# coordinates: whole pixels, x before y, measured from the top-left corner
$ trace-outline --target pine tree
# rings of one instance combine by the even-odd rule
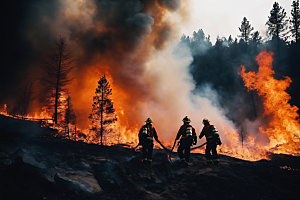
[[[72,64],[72,55],[68,49],[67,44],[65,38],[60,37],[58,41],[56,42],[55,47],[48,58],[45,66],[43,66],[43,76],[41,80],[41,86],[40,102],[46,106],[50,112],[53,112],[53,120],[56,125],[58,121],[59,108],[61,103],[60,101],[60,97],[65,90],[66,85],[70,82],[68,75],[72,69],[71,62]]]
[[[256,44],[261,44],[262,42],[262,38],[259,33],[260,32],[256,31],[251,35],[251,41],[252,43],[258,45]]]
[[[27,83],[22,94],[20,96],[18,100],[10,113],[10,114],[15,115],[19,115],[23,117],[24,117],[28,114],[29,108],[30,103],[33,97],[32,96],[32,87],[33,83],[32,82],[28,82],[30,83]]]
[[[290,20],[291,25],[290,27],[290,31],[295,39],[296,43],[297,43],[300,38],[300,13],[299,4],[299,0],[292,2],[292,7],[291,14],[292,18]]]
[[[282,8],[279,4],[280,3],[275,2],[271,11],[270,12],[270,17],[269,15],[268,20],[266,23],[267,27],[268,25],[268,30],[267,32],[269,36],[273,36],[272,37],[277,39],[277,40],[281,39],[285,39],[283,37],[285,36],[285,32],[287,29],[287,22],[285,9]]]
[[[66,100],[66,106],[64,120],[65,125],[65,129],[69,139],[70,139],[70,124],[75,125],[76,128],[76,116],[71,103],[71,98],[68,94],[68,96]],[[75,132],[75,136],[76,138],[76,134]],[[76,130],[75,131],[76,133]]]
[[[238,36],[243,39],[246,44],[247,44],[250,38],[251,34],[251,32],[252,32],[254,28],[252,27],[250,23],[247,19],[248,18],[244,17],[241,23],[241,27],[239,27],[239,31],[241,32],[241,35]]]
[[[228,40],[228,45],[231,46],[232,45],[234,41],[231,35],[229,35]]]
[[[253,55],[257,55],[259,52],[259,47],[262,43],[263,42],[259,32],[257,31],[255,31],[251,36],[251,38],[249,42],[249,48],[250,46],[249,51],[250,49],[249,53],[251,53]]]
[[[112,130],[109,126],[114,123],[117,119],[115,113],[115,109],[114,109],[112,100],[110,98],[111,93],[112,95],[112,90],[109,83],[104,75],[98,82],[98,87],[96,88],[95,95],[93,98],[92,112],[89,117],[92,123],[92,130],[96,131],[96,134],[100,135],[100,144],[103,145],[103,134],[109,134]]]

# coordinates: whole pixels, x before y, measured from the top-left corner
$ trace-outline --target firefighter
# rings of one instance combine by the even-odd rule
[[[216,129],[214,125],[210,125],[210,121],[207,119],[203,119],[203,124],[204,126],[199,136],[200,140],[204,135],[206,137],[207,143],[205,151],[206,160],[208,164],[215,163],[213,164],[218,164],[219,161],[218,156],[217,149],[217,145],[221,145],[222,144],[217,130]],[[211,153],[212,151],[212,155]]]
[[[145,122],[146,122],[146,124],[142,126],[140,130],[138,135],[139,139],[139,144],[143,145],[142,146],[143,160],[143,162],[151,164],[150,163],[152,162],[152,158],[153,146],[154,146],[153,142],[153,138],[158,142],[159,142],[156,130],[155,129],[152,125],[152,121],[149,117]]]
[[[189,162],[190,154],[190,148],[191,146],[196,144],[197,142],[197,138],[195,130],[190,124],[191,120],[186,116],[182,120],[184,124],[181,126],[178,132],[176,137],[175,142],[180,139],[179,144],[178,150],[177,151],[181,161],[186,164]]]

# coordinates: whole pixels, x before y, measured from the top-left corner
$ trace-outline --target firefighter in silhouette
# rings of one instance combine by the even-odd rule
[[[138,135],[139,137],[139,144],[141,144],[142,145],[143,161],[150,164],[152,162],[152,158],[153,146],[154,146],[153,142],[153,138],[158,142],[159,142],[156,130],[155,129],[152,125],[152,121],[149,117],[145,122],[146,122],[146,124],[142,126],[140,130]]]
[[[214,125],[211,125],[209,120],[207,119],[203,119],[203,124],[204,126],[199,136],[200,140],[204,135],[206,137],[207,143],[206,147],[205,152],[206,159],[208,164],[212,163],[217,164],[218,164],[219,161],[217,151],[217,145],[221,145],[222,144],[217,130],[216,129]]]
[[[190,154],[190,148],[191,146],[196,144],[197,142],[197,138],[195,130],[190,124],[191,120],[186,116],[182,120],[184,124],[181,126],[177,134],[175,142],[180,139],[178,150],[177,148],[178,155],[180,158],[180,160],[186,164],[189,162]]]

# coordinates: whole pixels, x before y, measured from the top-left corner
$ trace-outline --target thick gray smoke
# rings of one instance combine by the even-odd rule
[[[94,90],[87,82],[88,74],[93,73],[99,77],[108,72],[119,90],[129,93],[127,103],[144,101],[150,93],[147,87],[141,78],[144,71],[144,64],[151,53],[152,48],[162,49],[172,35],[172,27],[164,17],[166,12],[174,12],[180,8],[180,0],[171,1],[133,0],[124,1],[120,0],[77,0],[73,1],[69,0],[42,1],[32,0],[31,1],[15,2],[7,5],[16,9],[17,15],[12,17],[14,24],[10,31],[13,37],[14,44],[6,43],[12,50],[8,52],[5,70],[1,85],[2,90],[1,103],[10,102],[8,109],[14,107],[12,100],[20,98],[20,91],[24,91],[27,85],[33,83],[33,96],[37,99],[43,95],[38,92],[41,86],[38,80],[43,76],[41,72],[45,61],[56,41],[61,36],[66,38],[74,58],[74,69],[72,73],[73,83],[69,89],[79,116],[79,121],[84,121],[83,125],[87,123],[87,117],[90,110],[87,105],[90,101],[81,100],[84,94]],[[135,108],[124,108],[128,118],[135,119],[137,112]],[[38,105],[34,104],[34,112]],[[136,120],[130,120],[130,122],[136,122]]]
[[[158,51],[153,54],[146,66],[147,72],[145,75],[145,79],[150,81],[155,79],[155,84],[150,84],[151,88],[151,100],[145,107],[145,116],[153,116],[155,120],[154,123],[158,128],[163,139],[174,139],[177,132],[182,122],[182,118],[187,115],[191,118],[192,124],[196,129],[198,135],[203,127],[202,122],[202,118],[207,118],[218,128],[222,140],[227,147],[239,149],[238,148],[241,144],[234,124],[226,117],[224,112],[219,103],[219,97],[216,91],[208,84],[202,86],[197,89],[194,81],[188,67],[192,63],[193,59],[191,49],[184,43],[171,43],[168,47],[161,51]],[[200,141],[197,143],[202,143],[205,141]]]

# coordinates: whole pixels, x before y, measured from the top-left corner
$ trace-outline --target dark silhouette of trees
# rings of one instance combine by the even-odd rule
[[[234,41],[231,35],[228,37],[228,44],[229,46],[233,44],[234,42]]]
[[[263,41],[261,36],[259,32],[258,31],[254,31],[256,32],[252,33],[251,38],[249,42],[250,50],[251,54],[254,55],[258,54],[259,48],[262,45]]]
[[[193,33],[193,37],[191,37],[183,35],[181,38],[181,44],[184,44],[190,47],[193,55],[196,54],[200,54],[207,51],[212,45],[211,41],[210,40],[210,36],[205,36],[205,35],[202,29],[200,29],[196,32],[195,30]],[[181,46],[178,47],[181,48]]]
[[[238,36],[243,39],[246,44],[247,44],[251,36],[251,33],[254,29],[251,25],[249,21],[248,21],[246,17],[244,17],[241,23],[241,27],[239,27],[239,31],[241,32],[241,35]]]
[[[287,22],[285,9],[284,9],[280,6],[278,2],[275,2],[271,11],[270,10],[270,15],[268,18],[268,22],[267,20],[266,24],[268,27],[268,28],[267,32],[269,36],[271,36],[277,40],[282,39],[284,39],[286,33],[285,32],[287,29]]]
[[[25,86],[25,87],[23,91],[19,97],[12,110],[10,113],[10,114],[15,115],[19,115],[23,117],[27,115],[28,113],[30,103],[32,99],[32,87],[33,83],[32,82],[28,82]]]
[[[297,43],[300,37],[300,13],[299,4],[299,0],[295,0],[297,1],[293,1],[292,4],[291,16],[292,16],[290,20],[291,25],[290,26],[290,31],[295,40],[296,44]]]
[[[93,98],[92,112],[89,117],[92,123],[92,130],[96,132],[96,136],[99,132],[100,134],[100,144],[103,145],[103,134],[107,134],[111,132],[112,130],[109,126],[117,120],[112,100],[110,98],[111,93],[112,95],[112,90],[109,83],[104,75],[98,82],[98,87],[96,88],[95,95]]]
[[[72,56],[68,48],[65,38],[60,37],[56,43],[55,46],[47,60],[46,65],[43,69],[43,76],[41,82],[41,86],[42,88],[40,96],[40,100],[43,104],[47,106],[49,112],[53,113],[53,120],[56,125],[58,121],[59,108],[61,104],[60,100],[60,96],[65,92],[66,85],[70,83],[70,79],[68,75],[72,69]]]
[[[75,141],[76,139],[76,116],[74,111],[73,108],[71,101],[71,98],[68,94],[68,98],[67,96],[65,107],[66,106],[65,110],[64,121],[65,125],[65,129],[69,139],[70,139],[70,124],[74,125],[75,127],[75,131],[74,136],[75,134]]]
[[[255,31],[251,36],[251,42],[257,45],[262,43],[262,37],[261,37],[259,32],[257,31]]]

